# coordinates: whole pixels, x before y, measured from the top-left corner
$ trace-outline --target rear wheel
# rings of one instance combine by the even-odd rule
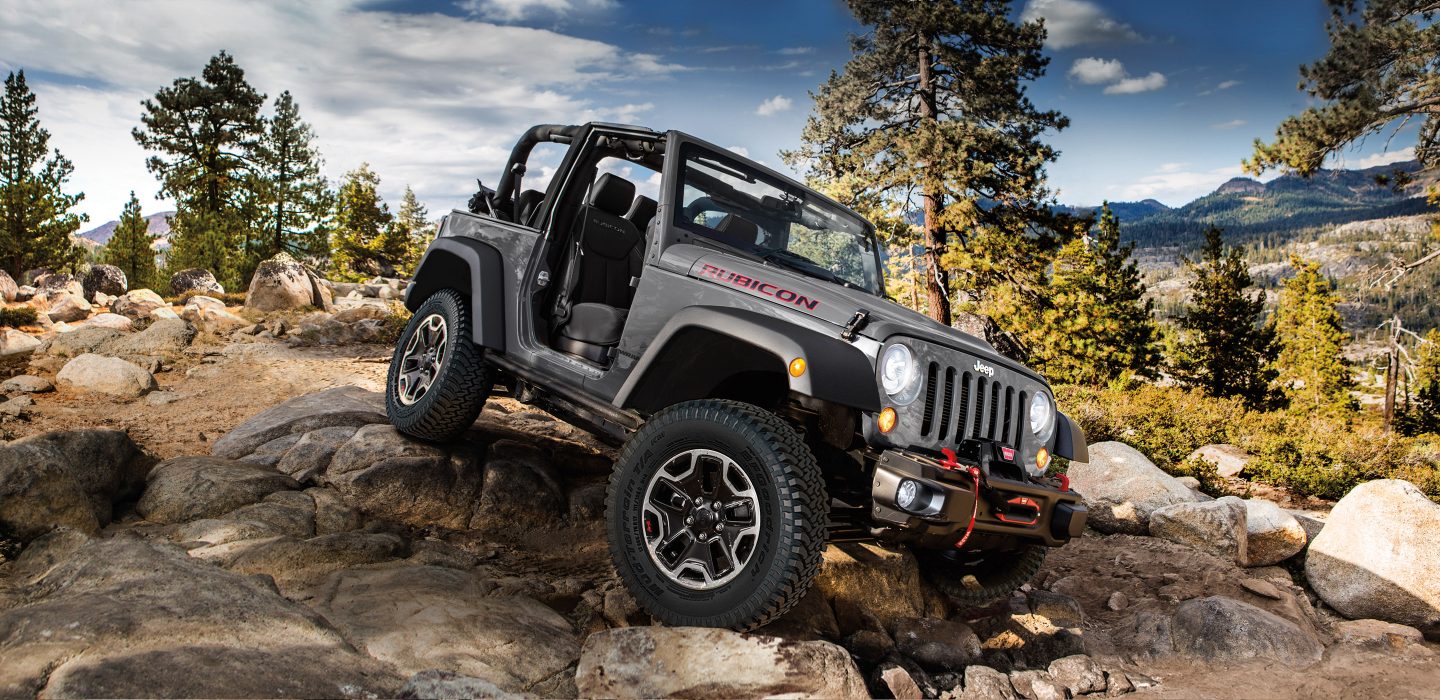
[[[804,596],[819,569],[825,543],[828,504],[817,462],[794,429],[769,411],[735,401],[707,400],[678,404],[655,415],[625,444],[612,475],[607,502],[607,533],[616,570],[632,595],[647,611],[669,625],[723,627],[745,630],[762,625],[785,613]]]
[[[1039,545],[1022,545],[1014,549],[989,551],[925,551],[917,553],[923,576],[958,605],[969,607],[984,607],[1005,599],[1037,574],[1049,549]]]
[[[493,384],[492,373],[483,361],[482,351],[471,341],[471,321],[465,301],[457,291],[447,289],[436,292],[418,307],[398,340],[389,368],[386,395],[387,414],[395,428],[408,435],[430,441],[448,441],[464,433],[474,423],[490,393]]]

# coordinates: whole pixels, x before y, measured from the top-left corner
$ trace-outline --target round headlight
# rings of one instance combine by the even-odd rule
[[[1055,408],[1050,398],[1045,392],[1036,392],[1031,399],[1029,409],[1029,421],[1031,430],[1039,442],[1043,444],[1048,443],[1054,431],[1055,425]]]
[[[912,351],[905,345],[897,343],[887,347],[882,354],[880,361],[881,386],[893,402],[899,405],[906,405],[913,402],[918,397],[921,383],[919,370]]]

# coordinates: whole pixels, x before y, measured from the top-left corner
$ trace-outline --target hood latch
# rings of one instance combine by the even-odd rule
[[[861,329],[863,329],[868,322],[869,314],[868,310],[861,309],[856,312],[846,324],[840,335],[841,338],[847,341],[853,342]]]

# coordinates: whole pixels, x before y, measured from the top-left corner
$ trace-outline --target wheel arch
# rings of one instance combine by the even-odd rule
[[[430,296],[441,289],[455,289],[469,301],[472,317],[472,339],[476,344],[498,352],[506,350],[504,300],[504,270],[501,254],[497,249],[481,241],[458,237],[440,237],[431,244],[416,269],[413,282],[405,297],[405,307],[413,312]]]
[[[688,307],[672,317],[658,333],[614,399],[615,406],[649,412],[683,401],[706,398],[728,398],[764,406],[772,398],[782,398],[792,392],[865,411],[878,411],[881,403],[873,379],[873,364],[863,352],[844,340],[751,311],[720,307]],[[786,369],[794,358],[804,358],[807,370],[799,377],[791,376]]]

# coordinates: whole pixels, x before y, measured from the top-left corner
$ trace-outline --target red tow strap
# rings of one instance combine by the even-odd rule
[[[967,469],[973,480],[973,487],[972,512],[964,534],[954,546],[958,549],[964,545],[972,534],[978,513],[980,478],[981,473],[979,467],[972,466]],[[953,450],[946,448],[941,450],[944,458],[940,463],[943,468],[954,470],[961,470],[965,467],[959,463]]]

